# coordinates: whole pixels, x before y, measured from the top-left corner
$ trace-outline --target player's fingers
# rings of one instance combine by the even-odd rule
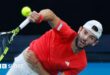
[[[35,22],[35,20],[32,13],[31,13],[29,17],[29,19],[33,22]]]
[[[39,13],[38,13],[35,11],[33,11],[30,16],[30,19],[34,22],[38,20],[40,16]]]
[[[38,60],[33,52],[34,51],[28,50],[26,51],[25,52],[25,58],[27,62],[33,64],[37,64]]]
[[[32,55],[28,49],[26,52],[25,50],[25,55],[28,60],[30,59]]]

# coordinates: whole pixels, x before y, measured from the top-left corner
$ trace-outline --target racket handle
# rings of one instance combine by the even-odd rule
[[[20,29],[23,29],[26,25],[30,23],[30,19],[27,17],[19,26]]]

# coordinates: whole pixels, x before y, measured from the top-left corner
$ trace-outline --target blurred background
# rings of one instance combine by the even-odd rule
[[[95,19],[101,22],[103,25],[104,30],[102,38],[101,38],[99,43],[97,46],[90,48],[92,47],[87,48],[86,51],[88,60],[88,64],[84,71],[83,71],[78,75],[110,75],[109,71],[110,67],[110,28],[110,9],[110,1],[108,0],[10,0],[2,0],[0,3],[0,32],[3,31],[8,31],[14,29],[26,18],[21,15],[21,8],[25,6],[30,6],[32,10],[35,10],[39,12],[42,9],[48,8],[54,11],[56,14],[58,16],[65,21],[76,31],[78,30],[80,26],[81,26],[87,21],[93,19]],[[44,33],[50,29],[50,27],[47,22],[43,22],[39,25],[35,24],[36,23],[31,23],[21,31],[17,37],[16,36],[14,43],[13,41],[13,45],[3,61],[1,62],[0,62],[1,64],[8,63],[8,64],[13,62],[15,56],[16,56],[21,52],[22,52],[24,48],[28,46],[31,41],[39,37]],[[5,75],[5,74],[7,71],[7,69],[1,69],[0,67],[0,75]]]

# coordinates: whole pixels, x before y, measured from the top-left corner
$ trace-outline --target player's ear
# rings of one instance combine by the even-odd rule
[[[83,28],[81,25],[78,31],[78,35],[80,33]]]
[[[96,41],[91,45],[94,46],[100,41],[98,41],[98,40]]]

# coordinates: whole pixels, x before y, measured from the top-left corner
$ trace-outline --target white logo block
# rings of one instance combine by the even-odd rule
[[[7,64],[2,64],[1,67],[2,65],[2,69],[7,69]]]
[[[0,65],[0,70],[1,68],[1,63]]]

